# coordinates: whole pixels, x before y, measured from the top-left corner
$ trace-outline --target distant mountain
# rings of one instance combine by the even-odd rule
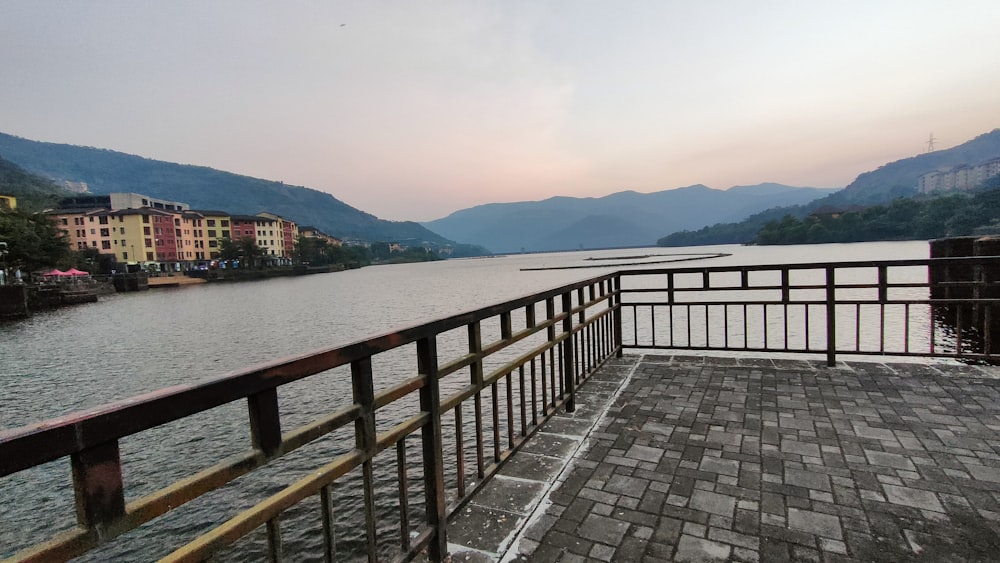
[[[262,211],[268,211],[339,237],[352,237],[367,240],[396,241],[426,241],[437,245],[451,242],[414,222],[396,222],[383,220],[345,204],[331,195],[313,189],[239,175],[206,167],[169,163],[104,149],[34,141],[0,133],[0,156],[32,173],[60,182],[85,182],[92,193],[133,192],[157,198],[188,203],[194,209],[222,210],[235,214],[255,214]]]
[[[852,183],[842,190],[805,204],[775,207],[756,214],[738,222],[721,221],[716,224],[698,229],[682,229],[676,230],[658,240],[660,246],[689,246],[715,244],[747,243],[754,240],[763,226],[770,221],[779,220],[786,214],[800,219],[821,208],[844,209],[859,205],[878,205],[888,203],[896,199],[916,196],[918,180],[921,175],[937,170],[963,165],[974,165],[996,158],[1000,158],[1000,129],[995,129],[953,148],[918,155],[889,163],[874,170],[860,174]]]
[[[735,221],[770,207],[805,203],[836,191],[832,189],[798,188],[776,184],[762,184],[754,186],[738,186],[724,191],[697,185],[645,194],[632,191],[625,191],[598,198],[553,197],[542,201],[488,204],[458,211],[444,218],[424,223],[426,227],[448,238],[483,246],[495,252],[546,251],[573,249],[652,245],[664,230],[680,230],[697,228],[722,221]]]

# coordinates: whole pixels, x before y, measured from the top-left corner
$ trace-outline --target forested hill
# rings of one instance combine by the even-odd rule
[[[72,194],[68,191],[49,180],[43,177],[29,173],[15,164],[0,157],[0,194],[14,196],[17,201],[18,208],[27,211],[38,211],[53,207],[62,198]]]
[[[264,210],[293,220],[302,225],[312,225],[334,236],[389,241],[424,241],[439,244],[451,242],[414,222],[396,222],[383,220],[347,205],[329,194],[309,188],[249,177],[204,167],[169,163],[104,149],[33,141],[0,133],[0,156],[28,171],[56,181],[85,182],[92,193],[133,192],[157,198],[187,203],[196,209],[219,209],[235,214],[255,214]]]
[[[974,193],[953,193],[935,198],[913,199],[900,198],[891,203],[843,213],[817,213],[801,219],[787,215],[782,219],[770,222],[761,228],[755,239],[756,244],[792,244],[894,240],[923,240],[955,236],[986,234],[1000,234],[1000,177],[995,177]]]

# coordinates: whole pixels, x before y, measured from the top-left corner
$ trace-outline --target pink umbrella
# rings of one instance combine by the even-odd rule
[[[79,270],[75,268],[72,268],[63,273],[64,275],[75,276],[90,276],[89,272]]]
[[[64,272],[58,269],[54,269],[50,271],[43,274],[43,276],[47,277],[54,276],[59,277],[63,277],[71,274],[67,274],[67,272]]]

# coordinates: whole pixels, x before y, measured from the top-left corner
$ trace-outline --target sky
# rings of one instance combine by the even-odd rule
[[[483,203],[535,200],[556,196],[598,197],[623,190],[650,192],[696,184],[717,188],[771,182],[798,186],[843,187],[864,171],[926,151],[931,133],[937,149],[954,146],[1000,126],[1000,2],[993,0],[816,0],[494,1],[172,1],[168,2],[4,0],[0,4],[0,131],[31,139],[106,148],[172,162],[200,165],[322,190],[351,205],[385,219],[427,221]]]

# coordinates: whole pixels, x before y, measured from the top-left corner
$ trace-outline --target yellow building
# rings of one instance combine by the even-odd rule
[[[256,215],[256,235],[255,239],[258,246],[264,249],[267,259],[280,264],[291,263],[295,242],[298,235],[298,228],[295,222],[271,213],[261,212]]]
[[[231,218],[229,214],[223,211],[201,210],[191,211],[202,216],[204,228],[204,239],[206,247],[206,255],[208,259],[213,260],[219,258],[219,250],[222,240],[231,238]]]
[[[89,232],[92,228],[96,236],[97,226],[88,227],[88,216],[93,213],[97,213],[103,210],[57,210],[47,214],[61,232],[72,250],[81,251],[91,246]],[[96,241],[93,246],[97,247]]]
[[[11,195],[0,194],[0,209],[16,209],[17,205],[16,198]]]

